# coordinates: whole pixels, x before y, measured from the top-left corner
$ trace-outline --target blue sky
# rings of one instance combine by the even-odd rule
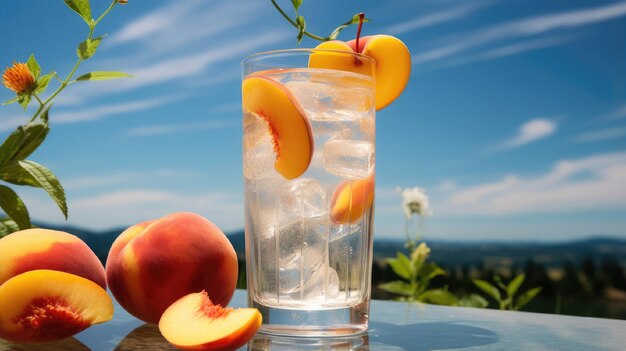
[[[600,234],[626,238],[626,1],[415,1],[389,0],[305,1],[301,10],[311,32],[325,34],[360,10],[373,20],[364,26],[364,35],[383,33],[399,36],[411,50],[413,61],[411,79],[403,95],[389,107],[377,113],[377,160],[376,237],[403,238],[404,220],[396,187],[423,187],[428,193],[434,214],[423,222],[426,238],[449,240],[564,240]],[[107,34],[95,57],[86,62],[79,70],[123,70],[136,76],[130,80],[86,83],[69,87],[58,97],[51,113],[51,131],[44,145],[30,158],[53,169],[66,188],[70,214],[68,223],[94,229],[123,226],[176,211],[190,210],[208,217],[226,231],[243,228],[243,202],[241,162],[240,60],[248,54],[272,49],[296,47],[295,32],[266,1],[162,1],[130,0],[128,5],[116,7],[97,29],[97,35]],[[5,67],[34,53],[45,72],[56,69],[63,77],[75,62],[75,46],[87,36],[87,26],[60,1],[0,0],[0,66]],[[41,189],[17,188],[36,220],[52,223],[64,222],[59,210]],[[29,117],[16,105],[0,107],[0,133],[2,138]],[[108,2],[92,0],[93,13],[100,13]],[[350,40],[355,36],[354,27],[343,32],[339,39]],[[1,89],[0,100],[13,97],[9,90]],[[316,42],[305,39],[301,47],[316,46]]]

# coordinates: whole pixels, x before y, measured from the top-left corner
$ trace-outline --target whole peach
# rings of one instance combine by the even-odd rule
[[[38,228],[19,231],[0,238],[0,285],[9,279],[24,272],[41,269],[60,271],[80,276],[96,283],[106,290],[106,281],[104,267],[95,254],[80,238],[65,232]]]
[[[182,297],[191,293],[206,290],[212,301],[223,306],[227,305],[232,297],[236,286],[238,270],[237,258],[233,246],[220,229],[207,219],[192,213],[180,212],[171,214],[156,220],[139,223],[125,230],[112,245],[106,264],[106,275],[110,290],[121,306],[134,316],[148,323],[158,323],[163,312],[173,303]]]

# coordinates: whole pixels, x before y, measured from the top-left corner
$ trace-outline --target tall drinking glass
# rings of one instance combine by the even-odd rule
[[[371,284],[373,209],[375,166],[375,111],[374,60],[355,53],[309,49],[295,49],[262,53],[250,56],[243,61],[242,105],[243,109],[243,162],[245,201],[245,225],[247,280],[249,305],[260,310],[263,317],[261,332],[280,335],[325,336],[351,335],[367,330]]]

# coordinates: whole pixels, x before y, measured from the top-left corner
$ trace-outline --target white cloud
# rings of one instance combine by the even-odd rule
[[[230,126],[239,125],[240,122],[238,122],[231,120],[216,120],[204,122],[179,124],[157,125],[152,125],[139,127],[127,130],[125,134],[128,136],[151,136],[167,134],[171,134],[189,131],[212,129],[217,129]]]
[[[89,196],[73,197],[68,197],[69,209],[69,224],[97,230],[103,230],[123,226],[128,226],[141,221],[160,217],[173,212],[186,211],[194,212],[206,217],[225,231],[241,229],[243,220],[243,206],[240,194],[233,194],[225,192],[219,192],[192,194],[183,194],[174,192],[148,189],[126,189]],[[28,193],[26,196],[22,196],[36,220],[48,223],[62,223],[62,216],[51,200],[47,199],[44,195]]]
[[[518,134],[506,142],[501,146],[504,148],[513,148],[521,146],[538,140],[547,137],[555,132],[557,128],[557,124],[551,120],[543,118],[536,118],[524,123],[519,129]]]
[[[29,117],[25,116],[16,116],[10,115],[8,116],[0,116],[0,132],[2,132],[15,129],[18,126],[26,123],[29,121]]]
[[[461,37],[453,38],[450,44],[446,45],[413,55],[412,63],[418,64],[445,58],[466,50],[482,45],[500,40],[538,35],[554,30],[572,28],[588,25],[626,16],[626,2],[620,2],[596,7],[553,14],[536,16],[492,26]]]
[[[456,59],[450,61],[450,65],[458,65],[481,61],[496,59],[519,54],[526,52],[534,51],[559,45],[572,41],[578,38],[578,36],[555,36],[551,37],[524,41],[491,49],[475,55]]]
[[[154,99],[149,99],[119,103],[111,103],[106,105],[74,111],[65,112],[61,111],[55,113],[53,120],[54,123],[72,123],[90,121],[101,119],[108,116],[117,115],[144,110],[150,109],[165,105],[175,100],[174,98],[152,98]]]
[[[579,211],[613,209],[626,209],[626,171],[626,151],[596,155],[580,159],[559,161],[545,173],[536,177],[525,177],[517,175],[510,175],[493,182],[464,187],[460,187],[435,208],[439,214],[470,215],[498,215],[532,213]]]
[[[626,104],[623,105],[619,107],[609,114],[608,118],[611,120],[618,120],[626,118]]]
[[[431,13],[403,22],[398,23],[383,30],[380,32],[396,35],[412,31],[418,29],[432,26],[448,22],[465,17],[475,11],[485,6],[487,3],[476,3],[465,4],[452,9]]]
[[[122,184],[140,183],[157,178],[161,180],[164,179],[180,179],[192,177],[196,177],[198,173],[179,169],[174,169],[164,168],[154,170],[123,172],[83,176],[76,178],[64,179],[62,183],[65,190],[69,191],[102,188],[109,187],[112,185],[118,186]]]
[[[576,142],[587,142],[602,141],[607,140],[614,139],[626,136],[626,127],[619,128],[610,128],[592,131],[578,135],[573,140]]]

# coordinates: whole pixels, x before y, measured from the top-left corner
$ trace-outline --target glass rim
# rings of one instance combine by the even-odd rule
[[[346,56],[350,56],[368,61],[376,64],[376,61],[373,57],[362,54],[361,53],[338,50],[320,49],[312,48],[293,48],[291,49],[282,49],[272,50],[261,52],[255,53],[247,56],[241,61],[241,65],[243,66],[249,63],[265,57],[280,56],[284,54],[302,54],[307,53],[311,54],[317,52],[325,52],[329,53],[342,55]]]

